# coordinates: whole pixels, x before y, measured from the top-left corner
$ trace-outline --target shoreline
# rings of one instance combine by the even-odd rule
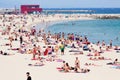
[[[16,18],[15,17],[15,21],[11,21],[14,23],[12,24],[16,24],[16,28],[14,27],[13,30],[14,32],[15,28],[16,30],[21,29],[23,28],[23,30],[26,29],[24,30],[31,31],[29,30],[33,28],[33,26],[37,27],[37,31],[39,31],[41,27],[42,31],[43,30],[48,27],[55,24],[60,23],[72,21],[85,20],[97,20],[92,16],[96,16],[96,14],[95,15],[91,15],[87,14],[88,15],[84,14],[71,14],[73,15],[69,14],[70,15],[62,14],[54,14],[56,15],[6,15],[6,17],[14,16],[13,17],[15,16]],[[22,16],[23,18],[22,19],[24,20],[20,21],[20,20],[21,19],[16,19],[18,16],[20,18]],[[5,26],[11,25],[10,24],[10,22],[7,22]],[[104,16],[107,14],[99,14],[97,16],[102,16],[100,15]],[[119,16],[120,14],[115,15],[117,14],[108,14],[110,15],[108,16],[113,15]],[[2,26],[1,28],[2,31]],[[1,24],[0,25],[3,26]]]
[[[63,19],[52,19],[52,20],[49,19],[48,20],[45,20],[45,22],[44,23],[41,23],[41,21],[37,21],[38,22],[32,23],[34,25],[34,24],[39,26],[39,23],[41,26],[43,26],[42,29],[46,28],[47,25],[47,27],[56,24],[56,23],[68,22],[68,21],[78,21],[78,20],[95,20],[95,19],[120,19],[120,18],[116,18],[116,17],[120,17],[120,14],[92,14],[90,15],[90,14],[69,14],[69,15],[66,15],[66,14],[55,14],[60,16],[64,16],[64,18]],[[68,17],[74,16],[74,17],[79,17],[74,19],[74,18],[69,18],[67,19],[67,18],[65,18],[67,16]],[[115,17],[115,18],[109,18],[109,17]],[[107,16],[107,17],[106,16]],[[42,24],[42,25],[41,24]],[[41,27],[40,27],[41,28]],[[38,29],[38,28],[37,29]]]

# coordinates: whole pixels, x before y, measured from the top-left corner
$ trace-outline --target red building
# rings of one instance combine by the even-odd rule
[[[30,13],[37,12],[41,12],[42,10],[43,9],[38,6],[40,5],[21,5],[21,13]]]

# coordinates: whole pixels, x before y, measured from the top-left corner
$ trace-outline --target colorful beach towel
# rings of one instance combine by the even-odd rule
[[[120,66],[113,66],[110,68],[120,69]]]
[[[81,71],[79,72],[75,72],[74,70],[68,71],[70,72],[66,72],[60,67],[55,68],[60,72],[65,73],[87,73],[91,71],[88,69],[87,70],[81,69]]]
[[[57,62],[63,62],[63,60],[61,59],[56,59]]]

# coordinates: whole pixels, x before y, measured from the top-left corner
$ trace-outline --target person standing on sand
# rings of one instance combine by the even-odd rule
[[[27,80],[32,80],[32,79],[29,72],[26,73],[27,76]]]
[[[64,55],[64,51],[65,47],[64,43],[62,42],[60,46],[61,54],[62,55]]]
[[[12,48],[13,36],[9,36],[10,45],[9,43],[10,47],[11,48]]]
[[[110,48],[112,48],[112,40],[110,40]]]
[[[59,47],[58,45],[57,45],[56,44],[54,49],[57,56],[58,53]]]
[[[37,49],[36,45],[34,45],[33,52],[33,60],[37,59],[35,58],[37,57],[35,57],[37,53]]]
[[[24,43],[23,42],[23,38],[24,37],[20,36],[20,44]]]

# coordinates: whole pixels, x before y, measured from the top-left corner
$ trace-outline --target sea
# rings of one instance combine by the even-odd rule
[[[74,13],[74,14],[92,14],[93,13],[93,14],[120,14],[120,8],[43,8],[43,10],[88,10],[88,12],[61,12],[61,14],[73,14]],[[55,14],[58,13],[57,11],[53,11],[52,13],[51,11],[47,11],[48,14]],[[91,11],[90,13],[89,11]],[[59,13],[60,13],[60,12]]]
[[[120,46],[120,19],[97,19],[95,20],[84,20],[68,21],[65,22],[61,21],[61,22],[50,25],[46,28],[45,29],[46,32],[50,31],[53,35],[55,33],[64,32],[65,34],[72,33],[73,33],[80,36],[87,36],[89,41],[93,43],[95,43],[99,41],[102,42],[104,40],[106,44],[110,45],[109,44],[111,39],[113,41],[113,45],[117,45]],[[94,14],[120,14],[120,8],[47,8],[44,10],[94,10]],[[83,12],[83,13],[81,12],[79,13],[73,13],[76,14],[81,14],[86,13],[84,14],[89,14],[89,11],[88,13]],[[64,13],[64,12],[61,14],[72,14],[71,12],[69,13]],[[48,13],[51,14],[58,14],[55,12],[51,12],[53,13]]]

